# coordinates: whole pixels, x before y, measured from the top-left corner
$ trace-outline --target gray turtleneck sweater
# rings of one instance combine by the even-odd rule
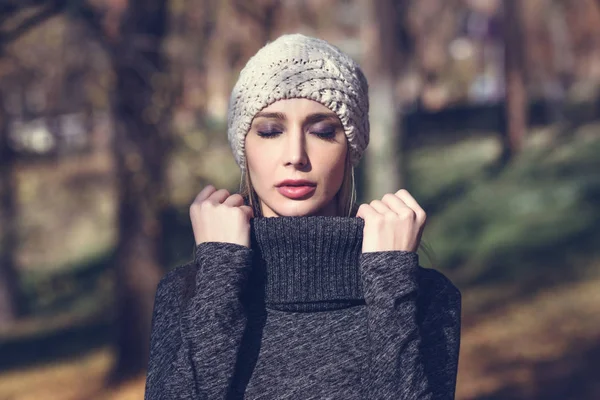
[[[150,355],[145,391],[145,400],[172,399],[361,399],[454,399],[460,341],[461,297],[459,290],[439,271],[419,267],[417,253],[403,251],[361,252],[364,219],[349,217],[278,217],[251,219],[251,248],[229,243],[210,242],[197,245],[194,261],[169,271],[158,285],[153,314]]]

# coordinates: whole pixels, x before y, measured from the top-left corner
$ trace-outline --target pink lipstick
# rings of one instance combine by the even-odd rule
[[[276,185],[278,190],[280,194],[291,199],[302,199],[310,196],[316,189],[316,183],[306,180],[284,180]]]

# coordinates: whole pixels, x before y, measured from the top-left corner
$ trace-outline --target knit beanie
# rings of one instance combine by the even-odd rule
[[[368,95],[368,85],[365,77],[358,64],[340,49],[321,39],[310,37],[300,34],[286,34],[269,43],[259,50],[247,63],[240,73],[238,80],[232,91],[229,103],[228,118],[228,139],[237,163],[243,171],[245,164],[245,154],[244,147],[246,135],[249,131],[254,116],[264,108],[281,99],[304,98],[319,102],[337,114],[342,124],[349,144],[351,166],[356,166],[361,158],[369,142]]]

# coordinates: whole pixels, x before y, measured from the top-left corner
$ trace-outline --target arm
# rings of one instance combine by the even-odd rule
[[[417,399],[452,398],[453,394],[434,386],[437,381],[428,378],[426,365],[436,360],[425,360],[421,352],[422,336],[418,321],[417,297],[419,288],[418,281],[418,257],[417,252],[399,251],[362,252],[360,260],[365,299],[367,306],[367,322],[369,349],[366,372],[363,383],[364,398],[375,399]]]
[[[180,317],[180,296],[184,289],[185,272],[196,267],[192,264],[176,268],[168,273],[158,284],[155,297],[150,340],[149,362],[146,379],[144,400],[173,399],[193,399],[198,397],[195,391],[193,372],[191,366],[188,346],[183,342],[179,323]]]
[[[424,358],[425,372],[433,389],[434,399],[454,399],[457,377],[461,328],[461,293],[449,280],[438,271],[431,269],[422,269],[426,278],[422,285],[432,289],[422,295],[427,298],[427,305],[421,319],[420,327],[422,335],[421,352]]]
[[[231,386],[237,355],[246,324],[246,317],[240,299],[251,265],[252,249],[231,243],[205,242],[197,246],[194,273],[179,279],[183,284],[170,285],[169,273],[159,285],[156,296],[151,339],[150,361],[147,378],[145,400],[172,399],[211,399],[226,398]]]
[[[196,247],[196,261],[198,268],[195,278],[196,286],[181,322],[184,340],[189,344],[192,367],[195,373],[195,381],[202,399],[217,399],[226,398],[231,394],[236,362],[240,346],[247,323],[247,316],[242,303],[242,296],[248,280],[252,262],[252,249],[235,243],[216,242],[204,242]]]

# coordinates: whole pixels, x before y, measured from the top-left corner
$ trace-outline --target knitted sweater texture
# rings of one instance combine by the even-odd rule
[[[439,271],[419,267],[417,253],[403,251],[361,252],[364,219],[342,217],[278,217],[251,219],[251,248],[229,243],[210,242],[197,245],[194,261],[169,271],[158,285],[153,314],[149,364],[144,400],[177,399],[454,399],[460,342],[461,296],[459,290]]]

